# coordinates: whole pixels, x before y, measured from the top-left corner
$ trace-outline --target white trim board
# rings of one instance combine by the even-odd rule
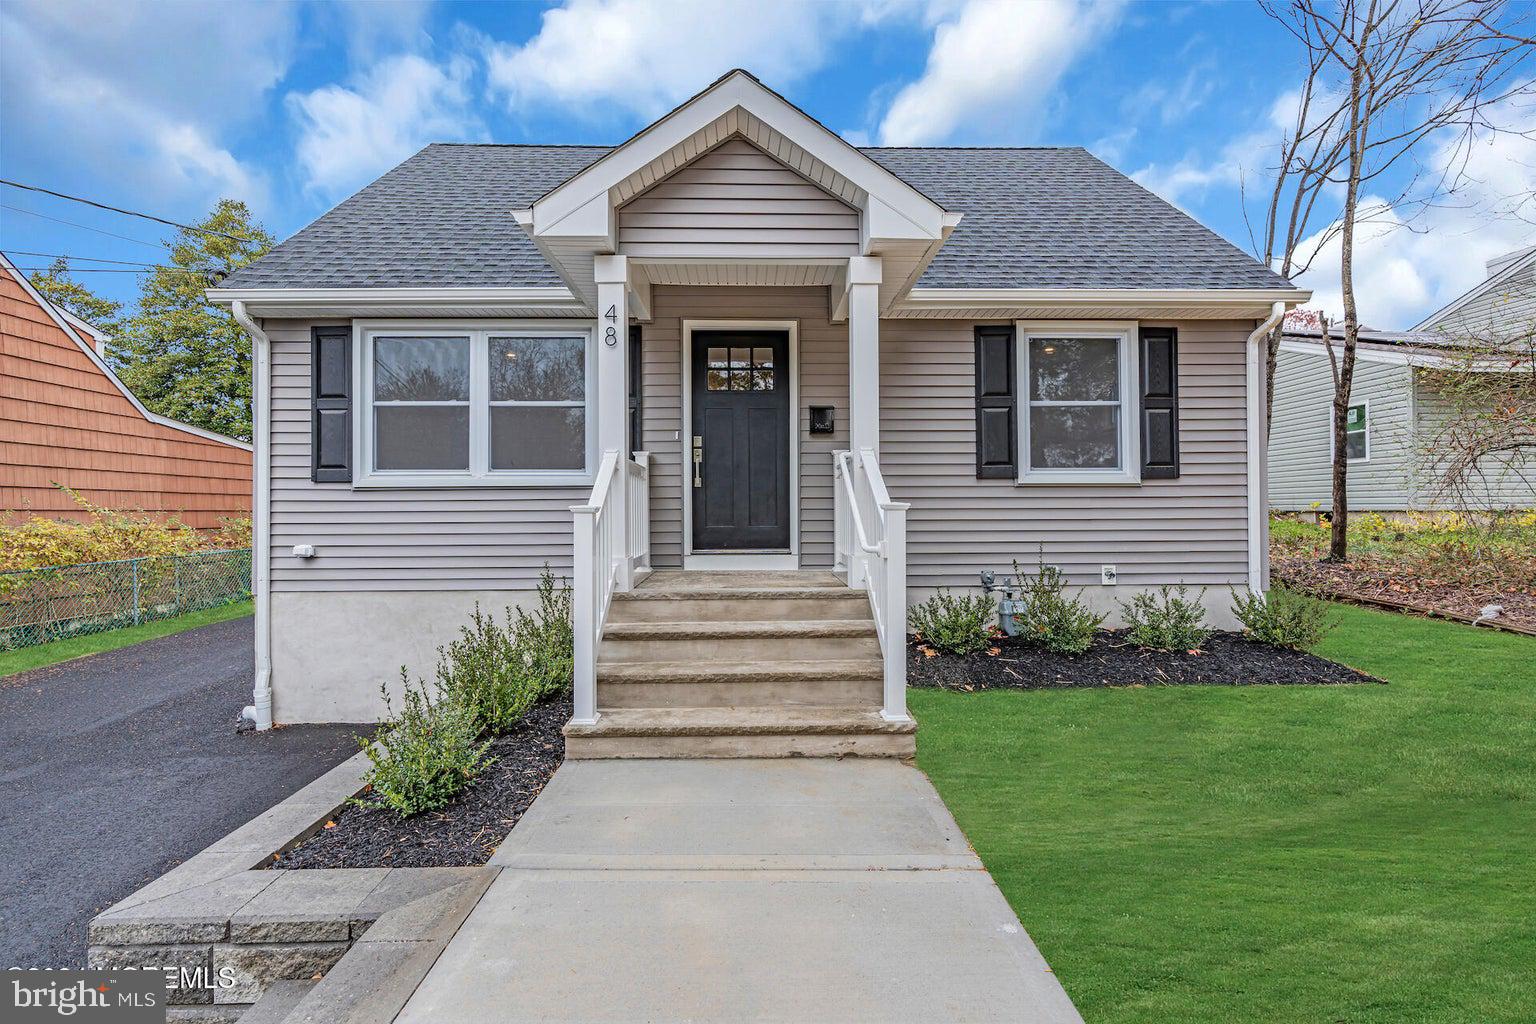
[[[681,354],[681,417],[679,430],[681,467],[682,555],[684,569],[795,569],[799,567],[800,550],[799,483],[799,365],[797,320],[684,319],[682,323]],[[785,331],[788,336],[789,379],[790,385],[788,427],[789,432],[790,548],[788,552],[756,553],[720,553],[694,554],[692,532],[691,409],[693,333],[697,330],[748,330]]]

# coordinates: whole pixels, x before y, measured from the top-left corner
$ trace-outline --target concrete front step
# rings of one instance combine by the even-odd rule
[[[604,629],[604,640],[673,640],[706,639],[714,640],[775,638],[788,639],[841,637],[872,637],[877,635],[874,621],[867,619],[812,620],[676,621],[610,623]]]
[[[879,708],[882,699],[883,667],[877,652],[864,658],[730,662],[701,659],[687,662],[599,663],[597,689],[599,708],[638,708],[832,706]]]
[[[603,711],[595,725],[566,725],[566,756],[570,759],[606,758],[848,756],[909,757],[915,755],[915,722],[887,722],[878,711],[853,707],[741,707],[621,708]]]

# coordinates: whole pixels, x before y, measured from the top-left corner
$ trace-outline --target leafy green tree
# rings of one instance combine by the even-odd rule
[[[221,199],[208,217],[193,226],[201,230],[180,230],[171,244],[169,264],[151,272],[142,280],[138,309],[121,330],[117,359],[119,376],[148,408],[165,416],[241,439],[251,438],[251,342],[229,313],[208,303],[203,291],[228,274],[264,255],[275,243],[271,235],[253,221],[249,210],[240,200]]]
[[[108,334],[115,334],[120,330],[122,322],[122,304],[96,295],[84,284],[73,277],[67,259],[59,258],[46,271],[37,271],[30,275],[30,283],[49,302],[92,324]]]

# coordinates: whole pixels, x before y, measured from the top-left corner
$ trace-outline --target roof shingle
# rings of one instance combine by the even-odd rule
[[[1285,280],[1187,215],[1078,147],[1053,149],[871,148],[863,152],[947,209],[964,215],[961,222],[918,283],[924,288],[1286,288]],[[223,288],[529,287],[558,286],[562,282],[512,217],[512,210],[525,206],[610,151],[596,146],[434,144],[422,150],[224,282]]]

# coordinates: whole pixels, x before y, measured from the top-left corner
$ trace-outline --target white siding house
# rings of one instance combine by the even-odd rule
[[[1460,343],[1527,337],[1536,329],[1536,249],[1534,245],[1489,261],[1485,280],[1405,333],[1362,331],[1350,408],[1360,419],[1358,449],[1350,451],[1347,481],[1351,510],[1401,511],[1444,507],[1448,500],[1437,490],[1427,457],[1449,412],[1428,370],[1448,365],[1439,353]],[[1330,510],[1332,435],[1330,425],[1334,377],[1318,330],[1285,334],[1276,368],[1274,410],[1269,443],[1269,502],[1280,511]],[[1525,508],[1536,504],[1536,457],[1485,466],[1469,499],[1485,508]],[[1334,346],[1342,345],[1341,334],[1335,329]]]
[[[257,695],[250,712],[257,722],[374,719],[381,680],[430,670],[433,653],[475,606],[525,602],[545,565],[572,580],[577,612],[576,714],[567,735],[592,757],[637,750],[902,753],[911,747],[904,692],[907,605],[942,587],[974,587],[981,570],[1054,563],[1100,608],[1165,582],[1207,587],[1218,621],[1227,615],[1230,588],[1265,586],[1261,331],[1308,295],[1081,149],[856,149],[745,73],[735,71],[619,147],[431,145],[210,293],[239,317],[257,342]],[[634,659],[638,650],[669,652],[652,672]],[[789,652],[764,664],[763,643]],[[770,691],[793,708],[758,705]]]

